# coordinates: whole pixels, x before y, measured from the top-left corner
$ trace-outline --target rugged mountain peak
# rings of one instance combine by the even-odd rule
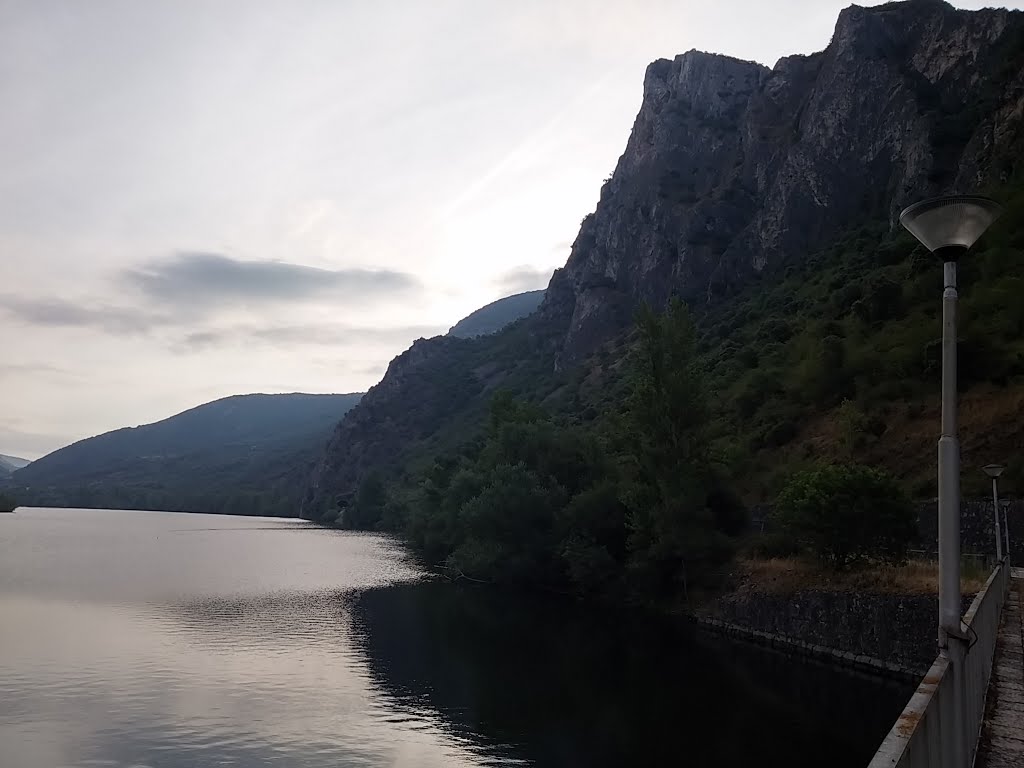
[[[827,51],[835,59],[860,62],[886,58],[891,63],[904,61],[934,84],[952,68],[962,63],[965,57],[970,61],[977,61],[986,46],[996,42],[1004,33],[1013,12],[1003,9],[987,9],[979,11],[960,11],[942,0],[909,0],[868,8],[852,5],[840,13],[832,40]],[[974,77],[985,77],[986,72],[978,71]]]
[[[1017,171],[1024,144],[1024,13],[1001,10],[962,11],[936,0],[912,0],[869,8],[852,6],[840,14],[831,43],[819,53],[783,57],[772,67],[697,50],[654,62],[646,69],[643,99],[627,145],[592,214],[585,216],[565,267],[554,272],[539,310],[523,321],[517,346],[497,335],[459,345],[456,339],[421,342],[395,362],[385,377],[342,422],[313,481],[311,512],[352,491],[365,471],[396,463],[396,453],[443,443],[448,420],[468,424],[483,411],[483,400],[514,371],[571,368],[628,328],[641,302],[660,309],[674,294],[696,305],[724,301],[752,284],[785,271],[864,223],[895,222],[899,208],[913,200],[945,191],[993,191]]]
[[[640,301],[661,307],[672,294],[703,303],[734,293],[761,273],[779,269],[820,247],[857,221],[882,216],[894,221],[899,208],[912,199],[948,189],[976,190],[1000,179],[999,156],[1018,136],[1024,14],[1002,10],[963,12],[937,0],[914,0],[870,8],[851,6],[840,14],[831,43],[818,55],[784,57],[773,67],[694,50],[650,65],[645,75],[644,97],[625,150],[592,215],[585,218],[564,272],[554,276],[542,315],[565,318],[564,364],[583,358],[627,322]]]
[[[649,65],[646,71],[644,85],[644,103],[657,102],[671,92],[695,102],[700,102],[709,113],[723,113],[732,108],[736,92],[755,86],[758,78],[769,73],[769,69],[761,64],[724,55],[692,49],[671,59],[659,59]]]

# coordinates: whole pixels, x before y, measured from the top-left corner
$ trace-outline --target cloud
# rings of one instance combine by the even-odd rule
[[[75,375],[68,370],[47,364],[22,364],[0,363],[0,378],[11,376],[28,375],[46,375],[50,374],[63,377]]]
[[[233,336],[274,343],[335,343],[338,337],[361,333],[364,339],[390,341],[415,329],[385,329],[313,326],[280,326],[239,330],[204,329],[202,321],[224,307],[242,304],[298,304],[322,297],[351,304],[406,298],[422,286],[410,274],[389,270],[359,269],[332,270],[274,261],[242,261],[214,253],[181,253],[138,268],[126,269],[116,274],[115,281],[134,289],[135,295],[126,297],[128,305],[114,306],[95,296],[73,300],[56,297],[26,297],[0,293],[0,313],[30,326],[93,329],[120,336],[145,335],[159,328],[177,327],[193,331],[184,338],[184,345],[194,348],[219,344]],[[423,326],[419,331],[432,334],[442,330]],[[131,306],[132,299],[143,306]]]
[[[150,300],[177,307],[184,305],[208,307],[220,305],[226,302],[296,302],[318,297],[328,297],[355,302],[404,297],[420,288],[419,282],[408,273],[386,270],[362,269],[358,268],[333,270],[275,261],[241,261],[221,254],[192,252],[179,254],[153,262],[140,269],[126,269],[121,274],[122,279],[142,292]]]
[[[247,344],[257,342],[283,347],[306,346],[320,346],[339,347],[357,344],[380,344],[385,345],[408,344],[417,338],[438,336],[446,331],[446,327],[417,325],[379,328],[354,326],[343,324],[300,324],[257,327],[239,327],[198,331],[186,335],[177,347],[179,351],[192,352],[219,346]]]
[[[30,325],[49,327],[95,328],[117,335],[144,334],[156,326],[166,324],[168,318],[143,310],[126,307],[115,307],[99,304],[88,306],[57,298],[27,299],[7,294],[0,294],[0,311],[17,320]]]
[[[524,264],[505,273],[494,281],[506,294],[513,294],[546,288],[554,269],[537,269]]]

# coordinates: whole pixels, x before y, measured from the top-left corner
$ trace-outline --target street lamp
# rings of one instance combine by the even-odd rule
[[[944,284],[942,317],[941,432],[938,447],[939,643],[951,665],[958,693],[954,698],[953,723],[964,723],[965,690],[963,686],[967,636],[961,628],[960,549],[960,465],[956,404],[957,353],[956,344],[957,262],[1002,212],[1001,206],[985,197],[957,195],[929,199],[910,206],[900,213],[900,223],[930,251],[943,261]],[[967,756],[965,735],[956,728],[953,765],[967,765]]]
[[[1002,539],[1000,534],[999,515],[999,503],[997,483],[997,478],[1005,471],[1005,466],[997,464],[990,464],[983,467],[984,472],[992,479],[992,489],[994,510],[995,532],[997,558],[1001,563],[1003,556],[1003,552]],[[1008,553],[1008,541],[1007,543],[1007,555]]]

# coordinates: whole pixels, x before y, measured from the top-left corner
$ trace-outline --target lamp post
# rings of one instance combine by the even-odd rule
[[[996,549],[997,560],[1001,562],[1003,558],[1003,541],[1000,533],[999,510],[999,503],[997,481],[998,477],[1004,472],[1005,466],[997,464],[990,464],[983,467],[984,472],[992,479],[992,488],[994,516]]]
[[[900,223],[930,251],[942,260],[944,281],[942,316],[941,414],[941,434],[938,444],[938,502],[939,604],[938,645],[949,661],[956,693],[953,698],[953,723],[962,724],[950,736],[951,765],[966,768],[969,754],[965,732],[965,663],[967,636],[961,627],[960,544],[960,463],[957,423],[956,381],[957,377],[956,319],[957,299],[957,262],[1001,213],[1001,206],[984,197],[958,195],[935,198],[919,202],[904,209],[900,215]]]
[[[1004,553],[1007,560],[1007,566],[1008,568],[1012,567],[1012,559],[1009,540],[1008,519],[1008,509],[1004,509],[1003,514]]]

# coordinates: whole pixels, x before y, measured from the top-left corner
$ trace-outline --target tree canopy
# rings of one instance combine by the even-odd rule
[[[900,486],[892,477],[877,469],[855,465],[825,465],[795,474],[778,498],[775,516],[784,529],[797,543],[829,566],[840,569],[871,559],[894,563],[904,561],[909,546],[916,534],[916,519],[912,505]]]
[[[690,585],[712,582],[732,551],[731,538],[742,529],[743,509],[725,489],[713,469],[704,432],[708,413],[703,371],[695,352],[695,329],[685,305],[675,301],[664,314],[645,309],[638,314],[636,346],[627,361],[626,396],[619,410],[587,423],[552,414],[535,403],[503,391],[494,396],[484,430],[456,451],[434,458],[425,468],[386,490],[376,474],[365,478],[352,504],[342,513],[347,526],[400,530],[429,563],[442,565],[456,576],[589,594],[639,594],[656,599],[685,595]]]

